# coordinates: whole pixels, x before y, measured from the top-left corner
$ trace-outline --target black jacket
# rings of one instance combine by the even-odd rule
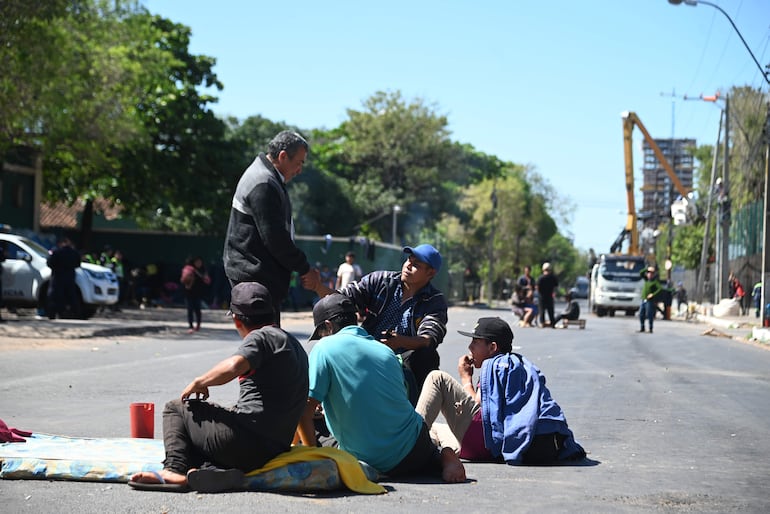
[[[278,303],[287,296],[291,272],[296,271],[301,275],[307,273],[310,267],[305,255],[294,243],[291,203],[281,176],[264,154],[260,153],[240,178],[234,195],[224,248],[223,257],[226,275],[233,282],[257,281],[267,287],[273,297],[273,302]]]

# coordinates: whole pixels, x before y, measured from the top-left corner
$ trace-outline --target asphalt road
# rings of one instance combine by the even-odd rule
[[[657,321],[654,334],[636,332],[638,321],[626,317],[604,318],[589,317],[586,329],[515,329],[514,345],[541,368],[578,441],[589,451],[589,461],[583,465],[545,468],[466,463],[468,483],[455,485],[427,482],[384,482],[390,493],[374,497],[339,492],[317,496],[245,492],[212,495],[136,492],[124,484],[0,480],[0,503],[3,512],[220,512],[225,511],[322,512],[498,512],[770,512],[766,481],[770,478],[770,447],[766,444],[770,414],[770,350],[731,339],[703,336],[704,325]],[[166,400],[177,396],[189,380],[232,352],[239,342],[234,330],[208,313],[215,322],[204,324],[204,331],[191,337],[184,334],[184,323],[156,334],[68,340],[0,338],[0,416],[8,425],[32,431],[84,437],[129,437],[128,405],[139,400],[156,403],[155,438],[160,438],[160,411]],[[450,310],[449,334],[441,348],[442,368],[456,375],[456,362],[469,341],[455,332],[470,328],[479,316],[498,315],[512,321],[509,312],[457,307]],[[312,324],[308,316],[291,316],[283,325],[301,340],[307,340]],[[213,389],[212,400],[231,405],[236,399],[234,384]]]

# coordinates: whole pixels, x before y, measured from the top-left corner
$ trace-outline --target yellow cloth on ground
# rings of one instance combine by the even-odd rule
[[[352,491],[364,494],[380,494],[388,492],[385,488],[367,479],[357,459],[351,454],[345,451],[330,447],[315,447],[293,446],[289,451],[280,454],[268,462],[263,467],[245,474],[248,478],[292,463],[324,459],[331,459],[336,463],[343,483]]]

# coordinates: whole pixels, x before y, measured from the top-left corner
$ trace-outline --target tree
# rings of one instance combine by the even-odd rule
[[[580,259],[575,250],[565,251],[564,244],[571,248],[571,244],[564,236],[559,236],[556,223],[549,214],[546,199],[533,186],[533,182],[547,187],[547,182],[530,168],[516,164],[500,162],[500,167],[492,173],[493,177],[468,186],[461,196],[459,203],[459,213],[446,213],[441,217],[442,237],[448,250],[453,256],[452,271],[461,271],[469,266],[477,270],[485,283],[498,283],[505,278],[514,278],[523,265],[543,262],[549,260],[558,268],[573,273],[573,269]]]
[[[105,196],[124,206],[126,213],[145,226],[154,228],[207,233],[219,231],[226,225],[229,210],[223,207],[223,198],[230,198],[234,185],[233,177],[242,171],[243,147],[237,139],[227,137],[227,124],[215,116],[208,106],[215,98],[200,92],[200,88],[223,88],[213,71],[215,59],[205,56],[196,56],[189,53],[190,28],[160,17],[138,12],[130,21],[149,30],[147,44],[159,49],[167,58],[159,73],[147,76],[144,85],[145,90],[138,103],[137,116],[142,122],[147,138],[118,149],[121,165]]]
[[[396,204],[403,207],[401,233],[407,239],[414,237],[427,227],[432,228],[441,213],[452,209],[458,188],[464,181],[458,147],[450,141],[446,117],[439,115],[419,98],[409,102],[404,101],[399,92],[392,93],[378,92],[364,102],[362,111],[348,110],[348,119],[336,129],[325,134],[316,154],[316,166],[341,179],[354,213],[358,214],[359,219],[370,220],[364,228],[370,231],[369,235],[381,240],[388,240],[391,223],[387,216]]]
[[[220,170],[235,158],[235,148],[225,141],[225,125],[206,106],[215,99],[197,91],[202,87],[222,87],[213,72],[214,59],[188,54],[190,28],[151,15],[134,1],[83,0],[76,2],[33,2],[26,4],[11,1],[3,18],[5,44],[0,51],[0,62],[6,64],[0,101],[4,114],[1,127],[8,145],[34,147],[44,158],[44,194],[47,200],[71,204],[79,200],[87,201],[82,226],[87,247],[92,200],[99,197],[108,199],[145,226],[205,231],[221,224],[219,197],[232,189],[230,183]]]
[[[762,135],[767,113],[767,105],[770,100],[770,95],[747,86],[733,87],[730,92],[730,125],[731,129],[730,168],[730,196],[734,209],[755,201],[761,201],[763,197],[764,176],[763,139]]]

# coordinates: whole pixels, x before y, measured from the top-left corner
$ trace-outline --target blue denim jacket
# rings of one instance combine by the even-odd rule
[[[366,317],[361,326],[371,334],[377,324],[379,315],[383,312],[388,302],[393,299],[396,288],[401,282],[400,271],[376,271],[368,274],[358,281],[349,284],[339,292],[349,297],[357,307],[359,313]],[[447,304],[443,294],[436,288],[429,283],[415,294],[415,303],[412,308],[412,325],[409,329],[409,333],[402,335],[415,336],[428,336],[430,340],[430,348],[435,350],[443,340],[446,334],[447,312]]]

